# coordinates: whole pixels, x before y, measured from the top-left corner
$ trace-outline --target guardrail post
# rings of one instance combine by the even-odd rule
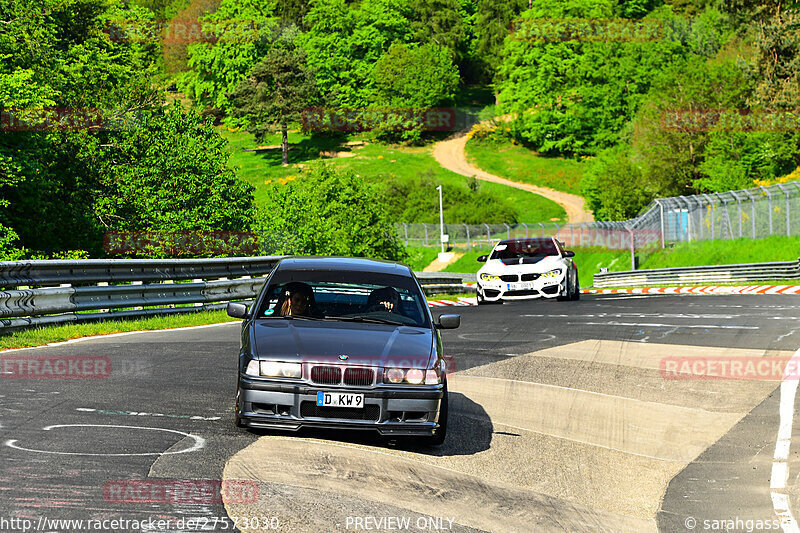
[[[772,195],[768,188],[762,186],[761,188],[766,194],[768,198],[769,225],[769,236],[773,235],[773,219],[772,208],[773,210],[772,203]]]
[[[471,250],[471,242],[470,237],[469,228],[467,224],[463,224],[465,228],[466,237],[467,243],[467,251]]]

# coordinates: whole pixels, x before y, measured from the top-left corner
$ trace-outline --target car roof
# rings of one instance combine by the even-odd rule
[[[316,256],[312,257],[293,257],[281,259],[275,269],[284,270],[307,270],[330,271],[351,271],[399,275],[410,277],[412,272],[408,266],[396,262],[372,259],[345,257],[327,257]]]
[[[497,244],[511,244],[533,242],[552,242],[554,238],[550,237],[533,237],[529,238],[519,238],[503,240]]]

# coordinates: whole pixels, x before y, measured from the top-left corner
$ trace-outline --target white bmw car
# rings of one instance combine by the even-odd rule
[[[563,249],[562,245],[557,239],[550,237],[515,239],[501,241],[494,247],[489,255],[479,256],[478,261],[487,263],[477,272],[477,300],[479,305],[515,300],[538,298],[556,298],[560,300],[577,300],[581,297],[577,268],[572,259],[574,252]]]

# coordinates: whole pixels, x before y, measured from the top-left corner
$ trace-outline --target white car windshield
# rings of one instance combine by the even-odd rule
[[[540,259],[547,256],[559,255],[559,251],[556,247],[552,239],[525,239],[527,240],[514,241],[499,244],[492,252],[490,259],[498,259],[504,261],[513,260],[517,260],[521,258],[531,258]]]

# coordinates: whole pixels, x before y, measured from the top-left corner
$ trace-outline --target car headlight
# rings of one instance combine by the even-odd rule
[[[385,370],[384,377],[384,382],[394,384],[406,383],[413,385],[433,385],[441,383],[441,371],[438,369],[430,369],[426,370],[418,369],[410,369],[390,368]]]
[[[480,278],[481,280],[486,281],[497,281],[500,279],[499,276],[486,273],[481,273]]]
[[[300,379],[302,375],[302,367],[300,363],[288,363],[272,361],[265,361],[251,360],[248,365],[245,373],[250,376],[263,377],[277,377],[293,379]]]
[[[558,277],[562,274],[562,270],[560,269],[556,269],[549,271],[541,275],[541,277],[546,278],[553,278]]]

